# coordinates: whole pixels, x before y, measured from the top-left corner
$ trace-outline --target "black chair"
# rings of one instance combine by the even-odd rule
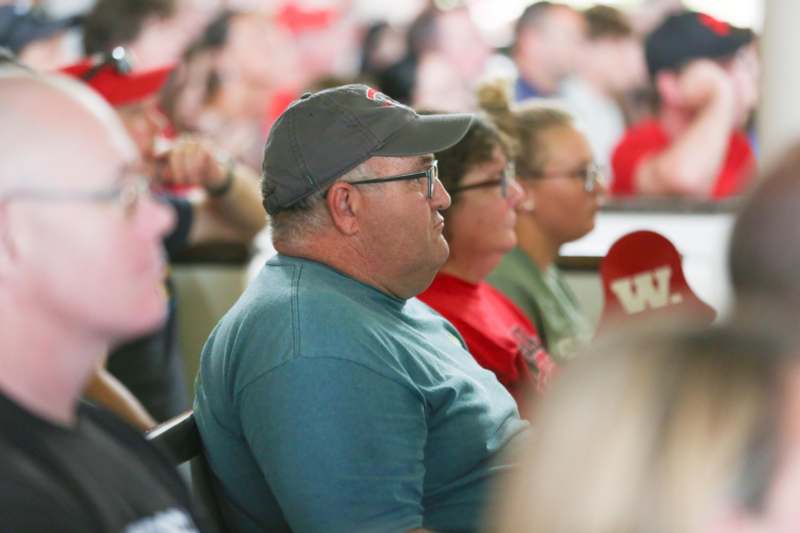
[[[171,457],[176,467],[187,462],[190,464],[192,493],[199,510],[208,523],[219,531],[226,531],[220,504],[214,488],[214,480],[212,475],[203,450],[202,443],[192,411],[188,411],[161,424],[147,433],[146,438],[156,446],[160,448]]]

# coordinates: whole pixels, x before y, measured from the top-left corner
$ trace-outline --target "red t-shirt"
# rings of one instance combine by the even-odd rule
[[[657,120],[651,119],[643,122],[628,130],[614,151],[612,158],[613,179],[610,190],[613,196],[630,196],[638,193],[634,177],[639,164],[648,156],[655,155],[667,149],[671,141]],[[711,193],[712,198],[719,199],[740,193],[744,188],[755,165],[755,158],[747,138],[742,132],[736,131],[731,134],[727,153]]]
[[[481,366],[494,372],[499,380],[509,391],[515,399],[522,413],[526,396],[543,392],[556,369],[556,365],[545,350],[534,326],[512,301],[484,281],[473,284],[447,274],[439,273],[431,286],[418,297],[441,314],[452,323],[463,336],[470,352]]]

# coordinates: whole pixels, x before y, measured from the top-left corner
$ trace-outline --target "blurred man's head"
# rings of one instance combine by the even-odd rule
[[[170,74],[171,67],[133,71],[123,48],[118,47],[109,54],[104,54],[102,59],[90,59],[62,69],[63,72],[84,82],[115,108],[128,132],[138,149],[148,175],[153,176],[158,154],[157,142],[167,125],[167,120],[158,108],[156,96]]]
[[[14,69],[0,72],[0,151],[3,162],[0,172],[0,294],[21,313],[25,313],[41,330],[66,332],[75,337],[108,344],[137,336],[157,326],[166,314],[163,286],[164,268],[161,239],[172,223],[169,212],[150,197],[138,171],[140,160],[136,149],[111,108],[90,91],[65,78],[37,76]]]
[[[252,12],[241,12],[230,17],[225,44],[220,53],[219,65],[222,82],[247,83],[268,89],[283,86],[290,86],[295,90],[300,83],[299,78],[297,47],[289,31],[268,15]]]
[[[211,20],[199,37],[189,44],[161,96],[163,108],[175,126],[183,130],[205,130],[209,115],[214,124],[225,121],[260,120],[267,111],[270,100],[276,91],[286,90],[294,95],[307,80],[308,73],[300,67],[297,46],[290,33],[272,17],[259,12],[224,10]]]
[[[717,66],[734,95],[736,120],[738,126],[743,124],[756,104],[758,75],[758,60],[752,45],[754,35],[751,30],[732,26],[703,13],[691,12],[683,12],[670,16],[647,37],[645,43],[645,53],[648,71],[657,91],[661,107],[684,108],[681,97],[685,94],[686,76],[698,61],[710,61]],[[688,113],[692,109],[682,109]]]
[[[518,20],[515,31],[514,58],[521,77],[545,93],[555,92],[558,88],[558,84],[574,71],[584,38],[585,24],[582,15],[567,5],[543,1],[529,5]]]
[[[450,63],[461,78],[467,81],[474,81],[483,74],[491,51],[488,45],[475,24],[469,10],[462,7],[441,12],[436,19],[436,49],[448,63]]]
[[[599,5],[588,9],[583,12],[587,27],[586,40],[578,61],[578,73],[596,85],[604,92],[611,95],[619,95],[641,86],[645,81],[645,70],[643,46],[634,33],[630,22],[625,14],[618,9],[608,6]]]

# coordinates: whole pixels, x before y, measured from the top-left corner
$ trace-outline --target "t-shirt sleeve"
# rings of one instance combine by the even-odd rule
[[[164,195],[159,198],[174,210],[176,218],[175,226],[172,230],[164,239],[164,245],[168,255],[170,258],[185,248],[188,244],[190,231],[192,226],[194,213],[192,205],[187,199],[169,195]]]
[[[612,194],[616,196],[629,196],[637,193],[637,187],[635,181],[635,176],[639,166],[645,159],[664,150],[666,146],[658,133],[652,131],[648,128],[642,126],[628,132],[613,152],[612,163],[613,178],[610,189]]]
[[[334,358],[296,358],[250,384],[241,392],[242,423],[246,439],[292,530],[325,532],[404,531],[422,526],[424,466],[424,450],[427,437],[426,410],[423,397],[406,385],[352,361]]]

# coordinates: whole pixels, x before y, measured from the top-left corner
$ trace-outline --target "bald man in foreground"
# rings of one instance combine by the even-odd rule
[[[158,327],[165,315],[164,264],[161,240],[173,223],[171,213],[149,196],[147,183],[138,176],[139,156],[112,109],[91,92],[68,80],[0,68],[0,308],[0,424],[0,524],[4,531],[173,531],[192,532],[198,530],[186,489],[174,469],[134,431],[112,417],[79,404],[84,385],[110,346]]]

